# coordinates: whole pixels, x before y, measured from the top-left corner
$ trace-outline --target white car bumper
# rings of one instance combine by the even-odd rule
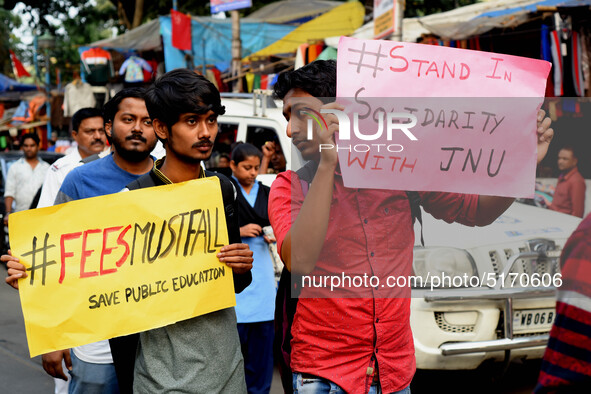
[[[475,369],[484,361],[490,359],[501,361],[505,359],[541,358],[544,352],[551,324],[545,315],[544,324],[533,324],[529,327],[521,325],[514,327],[516,313],[543,311],[549,315],[555,306],[555,288],[530,288],[502,290],[477,288],[478,289],[422,290],[413,290],[413,298],[411,302],[411,324],[414,338],[417,369]]]

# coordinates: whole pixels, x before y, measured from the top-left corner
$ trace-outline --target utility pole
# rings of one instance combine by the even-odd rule
[[[393,40],[401,42],[403,35],[403,23],[405,7],[406,0],[395,0],[395,24],[394,31],[392,35]]]
[[[239,14],[237,10],[230,11],[232,24],[232,47],[231,45],[232,62],[231,69],[233,78],[236,78],[233,87],[233,93],[242,92],[242,78],[238,77],[241,73],[241,51],[240,28],[240,19]]]

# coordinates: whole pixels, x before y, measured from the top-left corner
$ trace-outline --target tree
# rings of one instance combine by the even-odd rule
[[[169,14],[172,7],[172,0],[157,0],[153,1],[137,0],[119,0],[115,1],[120,22],[123,25],[128,29],[134,28],[147,21],[155,18],[161,15],[165,15]],[[207,16],[211,15],[210,8],[210,2],[202,0],[178,0],[178,11],[197,16]],[[255,11],[260,8],[268,4],[275,2],[277,0],[252,0],[252,7],[244,9],[238,10],[242,16]]]
[[[408,0],[406,2],[405,17],[418,17],[451,10],[478,2],[480,0]]]
[[[4,8],[0,8],[0,68],[0,72],[6,75],[13,75],[12,66],[9,53],[11,49],[20,57],[22,53],[17,46],[19,39],[11,33],[22,24],[21,19]],[[4,5],[2,0],[0,0],[0,7]]]
[[[88,3],[78,8],[77,13],[74,17],[64,18],[60,29],[55,30],[56,42],[56,46],[53,51],[53,55],[59,61],[55,64],[62,69],[78,69],[79,60],[78,47],[85,45],[98,40],[111,37],[113,29],[122,30],[117,22],[116,15],[116,9],[110,1],[106,0],[98,0],[96,6]]]

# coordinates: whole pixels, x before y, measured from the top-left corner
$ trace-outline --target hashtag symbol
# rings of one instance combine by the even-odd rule
[[[383,68],[378,67],[380,58],[386,58],[387,56],[381,53],[381,44],[378,48],[378,52],[372,52],[366,51],[366,44],[364,42],[361,50],[349,48],[349,52],[359,53],[360,54],[358,63],[353,62],[349,62],[349,64],[357,66],[357,73],[359,74],[362,67],[373,69],[373,77],[375,78],[378,70],[382,72]],[[370,64],[366,64],[363,62],[366,55],[375,57],[375,65]]]
[[[46,274],[46,270],[48,266],[56,264],[56,260],[47,261],[47,250],[51,248],[55,247],[55,245],[47,245],[49,235],[50,234],[46,233],[43,247],[37,249],[37,237],[33,238],[32,246],[32,250],[23,254],[23,257],[30,255],[32,260],[32,266],[26,270],[30,272],[30,284],[33,285],[35,277],[35,273],[38,269],[42,269],[42,285],[45,285]],[[42,251],[42,262],[38,264],[37,254]]]

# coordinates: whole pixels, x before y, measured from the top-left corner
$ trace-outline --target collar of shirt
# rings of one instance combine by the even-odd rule
[[[163,157],[159,159],[154,161],[154,165],[152,171],[156,176],[158,178],[166,184],[172,184],[173,182],[160,170],[165,160],[165,157]],[[200,172],[198,178],[198,179],[205,178],[205,172],[201,166],[200,168]]]
[[[252,188],[251,187],[250,193],[247,193],[236,177],[233,174],[232,177],[235,180],[241,191],[243,196],[248,202],[252,207],[254,207],[256,200],[259,188],[259,182],[255,180],[255,181]]]
[[[569,179],[573,176],[578,172],[578,168],[576,166],[566,172],[561,173],[559,177],[559,181],[565,181]]]

